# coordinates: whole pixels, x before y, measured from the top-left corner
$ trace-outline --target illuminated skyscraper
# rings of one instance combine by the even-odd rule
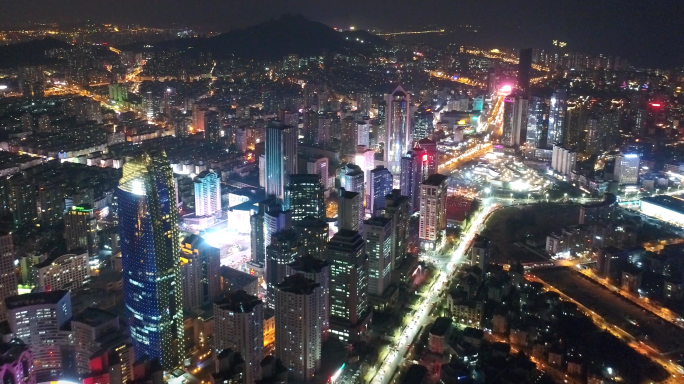
[[[220,264],[220,250],[208,244],[205,239],[197,235],[192,234],[188,236],[182,241],[181,248],[181,267],[184,278],[183,283],[183,295],[184,309],[188,310],[192,308],[197,308],[207,303],[211,303],[219,297],[221,289]]]
[[[570,145],[574,145],[576,144],[567,140],[566,124],[567,91],[563,89],[558,89],[553,94],[550,100],[548,123],[548,132],[546,142],[546,148],[552,148],[553,144],[565,142]]]
[[[288,185],[286,189],[286,196],[292,215],[292,219],[293,223],[297,223],[307,217],[312,217],[316,219],[325,219],[325,214],[324,193],[320,176],[315,174],[295,174],[290,176]]]
[[[364,214],[363,204],[361,200],[361,195],[355,192],[346,191],[342,189],[338,198],[338,218],[337,225],[339,229],[344,229],[356,231],[360,230],[363,222]]]
[[[431,109],[421,110],[414,113],[413,129],[412,140],[415,142],[428,137],[428,135],[432,134],[434,130],[433,123],[434,118]]]
[[[543,98],[539,97],[533,96],[529,98],[526,140],[527,143],[534,148],[546,148],[547,137],[548,133],[548,127],[545,123],[546,104]]]
[[[309,255],[321,260],[325,260],[325,250],[328,242],[329,230],[329,225],[324,219],[320,220],[309,217],[294,224],[293,227],[297,233],[302,247],[302,254]]]
[[[57,290],[48,292],[33,293],[8,297],[5,301],[7,308],[7,316],[11,332],[29,347],[34,356],[34,366],[37,382],[41,383],[57,380],[68,374],[76,374],[74,365],[75,361],[69,357],[73,350],[73,342],[71,330],[65,328],[72,316],[71,296],[68,290]]]
[[[428,249],[436,249],[443,238],[446,227],[446,210],[447,176],[440,174],[433,174],[421,184],[420,191],[420,206],[419,235],[423,248]]]
[[[386,127],[385,152],[385,159],[392,174],[398,177],[400,173],[400,167],[401,159],[411,146],[412,132],[411,125],[410,102],[410,95],[402,86],[397,86],[392,93],[388,95],[385,119]]]
[[[329,184],[329,174],[328,176],[329,161],[327,157],[322,156],[317,158],[311,158],[307,160],[307,174],[315,174],[320,176],[322,185],[325,190],[329,189],[331,187]]]
[[[319,284],[307,278],[302,274],[298,273],[288,277],[276,287],[275,299],[277,308],[275,321],[276,327],[275,337],[276,355],[288,369],[291,378],[301,382],[307,382],[313,379],[314,373],[321,368],[321,337],[322,319],[320,315],[322,303],[321,288]]]
[[[286,275],[290,276],[297,273],[304,275],[307,278],[320,285],[321,291],[321,301],[319,317],[321,318],[321,337],[323,341],[327,340],[329,335],[330,321],[330,313],[329,309],[330,303],[330,268],[328,263],[324,260],[318,259],[311,255],[307,254],[296,258],[294,262],[288,265]]]
[[[64,215],[65,229],[65,237],[68,251],[81,250],[86,250],[90,256],[96,256],[98,252],[98,248],[96,226],[96,221],[94,216],[93,209],[90,205],[85,204],[80,206],[73,205]]]
[[[409,222],[411,210],[408,197],[401,195],[400,190],[394,189],[391,194],[387,195],[385,199],[384,216],[392,219],[392,264],[394,269],[398,268],[406,258],[408,250],[409,236]]]
[[[422,164],[422,170],[421,181],[427,179],[431,175],[437,173],[438,169],[438,157],[437,144],[435,141],[425,138],[423,138],[417,142],[414,149],[420,149],[423,151],[419,159]]]
[[[384,217],[375,217],[365,221],[364,226],[364,239],[366,243],[366,250],[368,257],[369,268],[368,289],[368,294],[376,297],[381,298],[390,284],[392,264],[391,260],[392,238],[392,219]]]
[[[221,213],[221,195],[220,180],[215,172],[209,171],[203,171],[197,175],[194,179],[195,205],[195,216],[209,216]]]
[[[501,141],[503,145],[508,146],[515,146],[515,131],[514,122],[515,100],[513,96],[509,95],[504,98],[503,110],[502,129],[502,137]]]
[[[123,268],[124,303],[129,316],[129,327],[137,358],[147,355],[152,359],[157,359],[165,369],[172,369],[180,364],[183,348],[183,325],[180,262],[180,237],[173,174],[166,155],[163,151],[152,155],[146,153],[126,163],[123,168],[123,175],[117,188],[119,231]]]
[[[272,121],[266,129],[265,150],[266,194],[276,196],[280,202],[284,202],[285,196],[285,188],[288,182],[289,175],[297,174],[297,127],[289,126],[279,121]]]
[[[423,165],[425,160],[427,163],[428,157],[421,148],[415,148],[408,152],[406,156],[401,159],[401,171],[400,188],[401,194],[408,197],[412,210],[418,210],[419,204],[419,192],[420,184],[423,180]]]
[[[365,251],[365,242],[359,232],[345,229],[340,229],[330,241],[327,248],[327,261],[330,265],[331,276],[330,291],[331,333],[342,341],[355,341],[362,337],[366,332],[371,319],[368,296],[368,258]]]
[[[638,183],[639,169],[640,159],[639,154],[633,153],[621,153],[617,157],[615,161],[614,176],[615,180],[621,185],[634,185]]]
[[[272,240],[266,251],[266,261],[267,259],[265,281],[267,285],[267,295],[269,308],[274,308],[275,300],[275,288],[287,275],[286,266],[294,261],[296,257],[301,256],[301,251],[297,233],[292,229],[288,229],[279,232],[272,236]]]
[[[392,190],[393,181],[393,177],[389,170],[382,166],[378,166],[370,172],[369,189],[369,210],[372,216],[376,216],[378,211],[384,207],[385,203],[385,196],[389,194]]]

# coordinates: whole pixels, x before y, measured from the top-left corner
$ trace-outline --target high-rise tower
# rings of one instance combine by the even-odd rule
[[[297,127],[290,126],[286,125],[281,122],[276,120],[271,122],[266,129],[265,140],[265,148],[266,194],[276,196],[280,202],[284,202],[285,196],[285,188],[288,182],[289,176],[297,173]]]
[[[400,164],[402,156],[406,153],[411,146],[411,134],[410,95],[403,87],[397,86],[392,93],[388,95],[387,99],[386,114],[385,118],[386,126],[385,151],[385,159],[392,174],[398,178],[400,171]]]
[[[214,215],[221,212],[221,195],[220,180],[217,174],[211,171],[203,171],[194,178],[195,204],[195,212],[196,216],[207,216]]]
[[[123,168],[123,175],[117,189],[119,229],[123,268],[124,301],[129,317],[129,325],[137,359],[146,355],[153,359],[157,359],[165,369],[172,369],[180,364],[183,348],[183,325],[180,262],[180,239],[173,173],[164,151],[152,155],[146,153],[126,163]]]

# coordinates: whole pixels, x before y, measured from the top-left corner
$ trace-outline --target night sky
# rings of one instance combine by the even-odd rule
[[[519,0],[498,1],[492,0],[469,1],[449,0],[354,0],[337,1],[321,0],[57,0],[0,0],[0,22],[37,21],[93,21],[164,26],[176,23],[187,25],[205,25],[224,29],[243,28],[286,13],[300,13],[309,18],[333,26],[345,27],[351,25],[361,28],[437,24],[447,26],[463,24],[474,24],[484,27],[476,34],[454,35],[454,42],[462,44],[498,45],[512,47],[549,47],[553,38],[568,42],[568,50],[623,56],[636,65],[665,68],[684,65],[684,0],[553,0],[541,1]]]

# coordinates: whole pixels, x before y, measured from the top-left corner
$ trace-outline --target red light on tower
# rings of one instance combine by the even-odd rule
[[[662,105],[659,103],[651,103],[651,106],[655,107],[659,107]]]
[[[427,162],[428,160],[428,155],[426,154],[424,154],[422,158],[423,162]]]

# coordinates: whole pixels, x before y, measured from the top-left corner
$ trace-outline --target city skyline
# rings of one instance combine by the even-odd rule
[[[675,0],[652,3],[632,0],[594,2],[586,0],[565,3],[543,2],[517,3],[492,0],[453,3],[441,0],[432,0],[419,6],[404,0],[401,7],[386,0],[361,3],[365,11],[361,14],[350,11],[355,8],[352,3],[338,8],[308,0],[295,5],[271,0],[262,0],[262,5],[244,4],[198,3],[188,0],[153,1],[136,2],[129,0],[118,2],[72,0],[66,5],[43,0],[35,0],[35,7],[22,7],[13,2],[3,4],[1,15],[13,15],[9,18],[0,16],[0,23],[51,22],[83,22],[89,21],[169,27],[173,26],[211,28],[223,31],[245,28],[280,16],[286,13],[299,14],[334,27],[345,29],[354,26],[360,29],[380,28],[385,30],[426,29],[427,25],[455,30],[450,40],[460,41],[464,44],[523,48],[527,47],[552,48],[552,39],[568,43],[568,49],[581,50],[591,53],[603,53],[625,57],[640,66],[655,68],[669,68],[682,63],[682,39],[675,38],[679,33],[676,15],[684,14],[684,4]],[[480,29],[474,34],[472,29],[458,27],[473,26]]]

